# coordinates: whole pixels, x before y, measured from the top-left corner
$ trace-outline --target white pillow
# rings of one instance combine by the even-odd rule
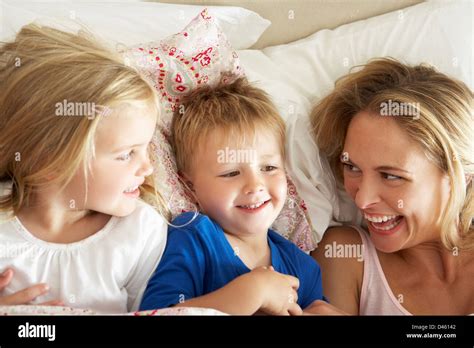
[[[326,228],[338,221],[360,223],[362,218],[355,206],[342,189],[336,189],[335,182],[325,158],[321,156],[309,133],[310,127],[308,117],[312,105],[333,89],[336,79],[348,73],[352,66],[367,63],[371,58],[390,56],[409,64],[431,63],[444,73],[462,80],[473,89],[473,29],[472,16],[474,3],[469,1],[429,1],[398,11],[345,25],[333,30],[322,30],[304,39],[288,44],[266,48],[261,51],[247,50],[238,52],[243,67],[250,80],[255,81],[272,96],[287,122],[288,144],[288,170],[296,185],[298,191],[306,203],[317,242],[321,239]]]
[[[205,6],[183,5],[143,2],[115,2],[111,3],[97,2],[86,2],[81,3],[69,1],[59,2],[19,2],[10,0],[6,1],[1,0],[0,5],[0,12],[3,12],[0,39],[5,40],[12,39],[16,33],[22,26],[34,21],[44,24],[56,26],[62,24],[67,28],[71,28],[71,21],[83,25],[95,34],[109,42],[133,45],[143,42],[159,40],[178,32],[186,25],[202,10]],[[235,49],[245,49],[250,47],[256,42],[271,23],[254,12],[240,7],[220,6],[207,6],[209,13],[215,17],[219,25]]]

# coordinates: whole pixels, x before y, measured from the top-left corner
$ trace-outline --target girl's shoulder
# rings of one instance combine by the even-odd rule
[[[157,210],[147,203],[138,198],[136,208],[131,214],[121,219],[136,220],[142,220],[147,223],[151,222],[155,223],[157,222],[166,224],[166,220]]]
[[[161,214],[150,205],[140,200],[137,200],[137,205],[135,210],[130,214],[124,217],[118,217],[113,230],[119,230],[123,232],[124,237],[133,238],[146,238],[150,235],[159,235],[166,236],[167,230],[167,221]],[[116,232],[112,233],[116,235]]]

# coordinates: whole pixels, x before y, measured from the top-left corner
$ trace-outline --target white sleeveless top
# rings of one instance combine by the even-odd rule
[[[377,254],[376,249],[369,237],[368,233],[364,231],[361,227],[355,226],[350,226],[357,230],[361,237],[363,245],[363,254],[364,266],[362,286],[360,298],[359,315],[413,315],[405,309],[398,300],[390,288],[384,273]]]

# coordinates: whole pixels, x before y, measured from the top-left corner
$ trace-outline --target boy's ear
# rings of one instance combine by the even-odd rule
[[[188,174],[180,171],[178,174],[183,181],[192,192],[195,192],[193,184]]]

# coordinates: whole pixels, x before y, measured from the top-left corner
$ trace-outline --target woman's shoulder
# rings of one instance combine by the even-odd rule
[[[364,268],[364,246],[363,241],[359,232],[355,227],[343,226],[328,228],[318,246],[311,254],[319,264],[321,269],[325,294],[331,303],[349,313],[357,314],[359,310],[360,292],[362,287]]]
[[[322,268],[341,268],[354,271],[350,274],[356,274],[361,273],[363,269],[363,265],[364,245],[360,232],[356,227],[348,226],[336,226],[328,229],[325,233],[322,239],[318,244],[318,246],[311,254],[318,262]]]
[[[325,233],[319,244],[318,242],[318,247],[324,244],[332,243],[351,244],[355,244],[360,245],[364,243],[361,236],[361,232],[364,233],[360,227],[345,225],[342,226],[334,226],[329,228]]]

